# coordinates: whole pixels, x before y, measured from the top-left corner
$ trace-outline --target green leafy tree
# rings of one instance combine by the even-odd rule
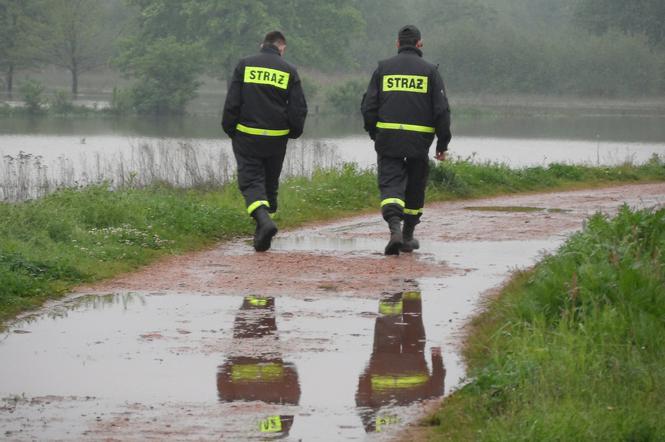
[[[288,43],[287,57],[299,65],[316,68],[327,71],[346,71],[353,70],[356,66],[351,46],[356,42],[364,39],[364,33],[365,21],[361,12],[353,0],[342,0],[315,1],[307,0],[267,0],[267,4],[277,20],[277,25],[286,35]]]
[[[351,44],[353,51],[354,57],[359,65],[367,69],[374,69],[378,60],[384,59],[394,55],[396,50],[395,45],[398,29],[409,23],[417,23],[416,16],[417,9],[404,2],[392,2],[387,5],[385,0],[356,0],[355,5],[361,13],[364,21],[363,37],[355,40]]]
[[[267,2],[259,2],[240,0],[210,0],[204,1],[190,0],[183,3],[183,13],[187,20],[190,30],[189,34],[202,43],[206,51],[207,69],[210,74],[219,78],[227,78],[231,73],[238,59],[256,50],[262,38],[266,32],[279,26],[279,22],[268,6]]]
[[[635,0],[631,1],[619,0],[580,0],[575,10],[575,18],[576,22],[592,32],[602,34],[612,29],[617,29],[630,34],[645,34],[653,46],[665,46],[665,2],[661,0]]]
[[[265,33],[278,28],[286,33],[289,45],[288,58],[299,64],[330,70],[352,67],[349,47],[352,41],[361,38],[364,19],[352,0],[307,1],[303,0],[267,0],[260,2],[241,0],[186,0],[175,2],[168,0],[129,0],[130,4],[140,11],[138,18],[139,36],[135,41],[139,45],[151,40],[168,37],[175,37],[177,41],[189,43],[200,42],[206,52],[206,68],[209,73],[219,78],[228,78],[239,58],[255,51]]]
[[[128,74],[136,78],[137,82],[132,88],[132,101],[134,109],[139,113],[160,115],[171,114],[184,114],[187,103],[193,99],[200,84],[198,79],[204,70],[204,51],[200,43],[182,43],[177,41],[175,37],[167,37],[155,40],[146,45],[134,46],[128,50],[117,60],[117,64]]]
[[[230,74],[239,57],[246,53],[249,47],[254,48],[266,31],[277,26],[277,20],[271,16],[265,3],[240,0],[185,0],[176,2],[169,0],[129,0],[128,2],[139,10],[137,36],[130,45],[139,46],[147,44],[154,40],[172,37],[179,42],[189,44],[198,43],[206,52],[206,70],[215,77],[225,78]]]

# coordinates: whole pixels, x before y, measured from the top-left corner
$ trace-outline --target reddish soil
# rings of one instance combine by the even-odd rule
[[[339,240],[351,238],[373,240],[376,244],[374,252],[346,250],[323,252],[319,250],[275,250],[264,253],[254,253],[247,239],[221,244],[213,249],[167,258],[136,272],[101,283],[80,288],[80,292],[150,291],[251,293],[260,290],[263,295],[286,293],[292,296],[367,294],[399,289],[403,280],[431,276],[448,276],[461,270],[451,268],[444,262],[438,262],[427,253],[403,254],[398,257],[383,257],[381,251],[387,236],[385,225],[378,214],[374,216],[363,216],[278,234],[286,239],[302,235],[318,235]],[[446,241],[488,241],[546,239],[560,236],[581,228],[586,218],[597,211],[614,212],[622,202],[647,207],[665,203],[665,184],[660,183],[575,191],[502,197],[428,205],[417,235],[424,244],[429,240]],[[515,207],[544,209],[532,211],[516,211]],[[484,207],[493,210],[478,210]]]

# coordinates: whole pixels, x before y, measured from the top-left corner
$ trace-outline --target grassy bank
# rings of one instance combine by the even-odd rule
[[[242,199],[232,183],[219,188],[183,189],[157,185],[142,189],[127,188],[111,191],[101,185],[80,190],[62,190],[37,200],[18,204],[0,204],[0,319],[10,317],[20,311],[37,306],[48,298],[62,293],[76,284],[102,279],[137,268],[161,256],[200,248],[219,240],[252,233],[252,221],[245,215]],[[645,165],[602,168],[556,165],[513,170],[503,165],[457,161],[438,166],[430,175],[429,200],[444,200],[520,192],[562,189],[611,183],[665,180],[665,162],[655,158]],[[312,178],[292,178],[282,184],[280,196],[280,213],[277,219],[281,227],[293,227],[308,221],[333,218],[367,210],[377,210],[379,199],[374,172],[347,166],[342,169],[316,172]]]
[[[584,231],[575,235],[553,256],[547,258],[532,271],[517,276],[498,298],[490,301],[487,311],[474,321],[466,350],[471,382],[446,401],[439,413],[431,418],[434,440],[523,441],[563,440],[568,441],[655,441],[665,439],[665,345],[665,210],[633,212],[625,207],[613,221],[599,215],[592,217]]]

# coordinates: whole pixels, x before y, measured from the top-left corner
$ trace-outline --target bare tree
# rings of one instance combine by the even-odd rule
[[[12,95],[14,75],[17,70],[32,67],[37,64],[36,50],[41,45],[40,36],[43,29],[42,18],[40,14],[41,8],[41,2],[37,0],[0,0],[0,68],[4,76],[5,89],[10,96]]]
[[[106,64],[111,53],[113,35],[109,27],[103,22],[106,12],[104,2],[100,0],[48,0],[48,32],[50,43],[44,47],[44,53],[46,60],[55,65],[68,70],[71,74],[71,91],[73,95],[78,95],[79,79],[81,74],[88,72]]]

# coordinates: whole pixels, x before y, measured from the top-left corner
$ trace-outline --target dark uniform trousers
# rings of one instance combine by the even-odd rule
[[[408,157],[404,158],[394,157],[378,154],[378,181],[382,202],[382,215],[386,221],[393,217],[398,217],[408,223],[415,225],[419,223],[422,215],[425,199],[425,192],[428,180],[429,168],[429,159],[420,157]]]
[[[302,134],[307,113],[307,105],[302,89],[301,82],[295,67],[283,60],[277,47],[264,44],[259,54],[244,58],[238,63],[231,78],[223,112],[222,127],[232,140],[233,151],[238,165],[238,180],[239,188],[245,200],[248,214],[252,215],[258,208],[265,207],[272,213],[276,212],[279,180],[288,140],[297,138]]]
[[[254,204],[253,210],[260,205],[267,206],[269,213],[275,213],[278,208],[278,194],[279,180],[286,151],[287,142],[286,138],[278,140],[273,139],[261,140],[256,136],[240,134],[236,134],[232,141],[233,150],[238,167],[238,186],[245,200],[246,207],[251,208]]]
[[[384,219],[399,218],[412,225],[418,224],[423,211],[429,168],[428,152],[436,134],[437,140],[437,152],[446,152],[450,137],[450,112],[443,82],[436,66],[424,61],[420,49],[412,46],[399,47],[398,55],[380,62],[371,79],[361,105],[365,128],[375,143],[375,149],[378,155],[378,182],[381,195],[381,208]]]

